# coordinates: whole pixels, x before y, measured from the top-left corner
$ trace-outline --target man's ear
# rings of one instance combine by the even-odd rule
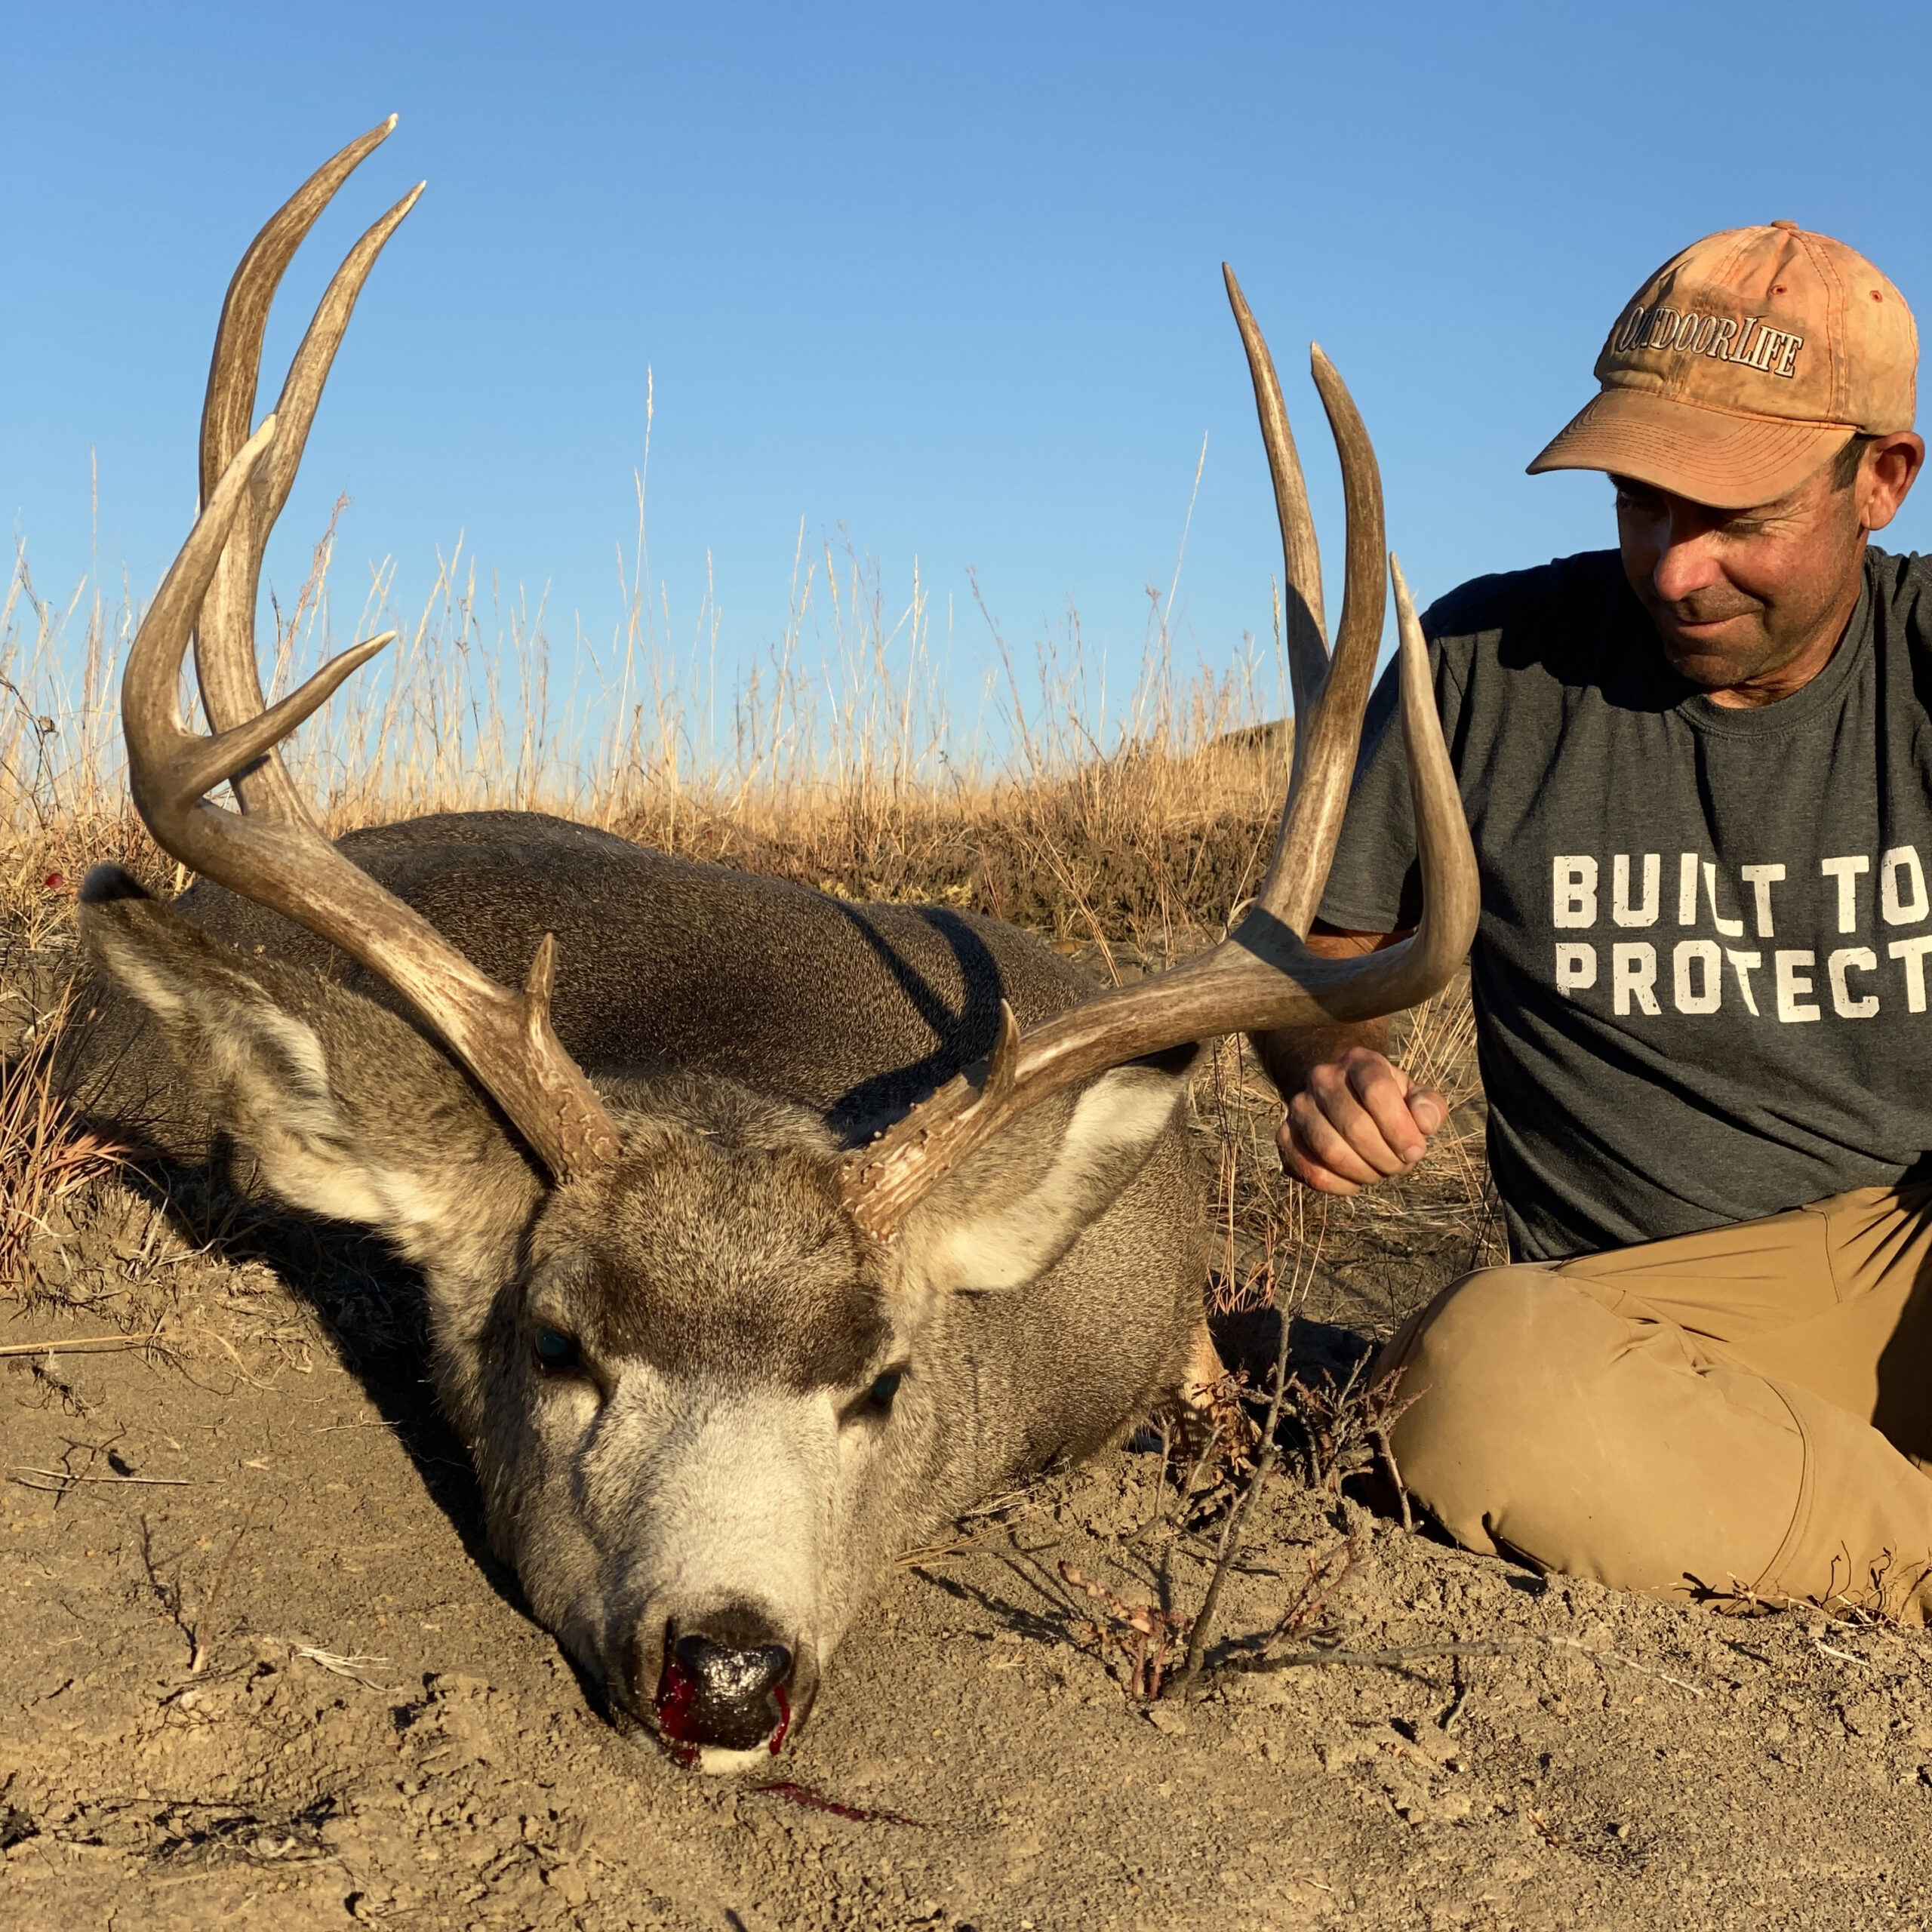
[[[1894,519],[1924,464],[1926,445],[1915,432],[1904,432],[1878,438],[1866,448],[1855,481],[1860,523],[1863,529],[1873,532],[1884,528]]]
[[[191,926],[115,866],[97,866],[83,883],[78,918],[82,941],[97,968],[143,1010],[211,1118],[257,1165],[262,1186],[290,1205],[377,1230],[434,1275],[500,1275],[544,1189],[488,1102],[452,1061],[396,1014],[305,971],[238,952]]]
[[[1200,1050],[1192,1045],[1115,1069],[1082,1088],[1030,1110],[968,1159],[908,1217],[900,1236],[915,1275],[940,1289],[994,1290],[1021,1287],[1052,1266],[1138,1174],[1174,1117]]]

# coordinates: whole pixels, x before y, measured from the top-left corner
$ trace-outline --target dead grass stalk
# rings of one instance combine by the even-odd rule
[[[69,1008],[64,994],[50,1015],[35,1026],[25,1049],[11,1061],[0,1063],[0,1294],[23,1291],[29,1247],[35,1235],[44,1231],[49,1209],[94,1178],[122,1164],[126,1150],[74,1123],[54,1088],[54,1054]]]

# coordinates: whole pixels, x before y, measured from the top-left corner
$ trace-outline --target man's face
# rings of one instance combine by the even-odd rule
[[[1656,625],[1669,663],[1684,678],[1710,692],[1736,694],[1734,703],[1766,702],[1804,681],[1827,660],[1857,601],[1866,534],[1890,521],[1922,460],[1923,446],[1915,435],[1884,438],[1869,448],[1851,485],[1836,488],[1829,460],[1782,499],[1746,509],[1714,508],[1626,478],[1614,477],[1620,546],[1626,577]]]

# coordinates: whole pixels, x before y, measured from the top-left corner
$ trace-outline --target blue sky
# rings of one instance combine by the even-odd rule
[[[393,109],[399,131],[354,180],[292,271],[269,341],[273,374],[348,240],[419,176],[429,189],[377,269],[337,366],[270,571],[285,595],[342,492],[341,566],[393,555],[406,604],[453,541],[548,606],[552,635],[610,635],[652,372],[651,560],[681,623],[715,580],[727,662],[762,651],[783,627],[795,540],[845,532],[899,597],[917,560],[966,674],[986,660],[969,573],[1008,635],[1023,646],[1075,600],[1088,641],[1130,663],[1140,651],[1149,586],[1169,584],[1204,435],[1208,445],[1174,620],[1185,648],[1220,663],[1266,622],[1278,551],[1244,370],[1218,278],[1231,259],[1275,349],[1335,560],[1337,495],[1305,346],[1318,338],[1349,379],[1381,451],[1394,543],[1425,598],[1469,576],[1611,541],[1607,485],[1586,475],[1526,478],[1522,465],[1591,392],[1594,352],[1620,304],[1658,261],[1708,229],[1787,216],[1865,248],[1923,312],[1932,308],[1919,83],[1932,41],[1923,6],[1867,5],[1841,27],[1782,0],[1645,11],[1567,5],[860,7],[350,5],[7,5],[0,167],[10,284],[0,308],[0,505],[47,590],[65,589],[90,560],[89,462],[98,460],[101,565],[150,591],[192,515],[194,428],[220,293],[257,226],[321,158]],[[1927,547],[1930,490],[1894,530],[1901,547]]]

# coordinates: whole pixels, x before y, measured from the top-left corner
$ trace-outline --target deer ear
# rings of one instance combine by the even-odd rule
[[[941,1289],[993,1290],[1020,1287],[1046,1272],[1138,1174],[1171,1121],[1199,1051],[1192,1045],[1116,1068],[1081,1089],[1029,1110],[971,1156],[909,1216],[901,1233],[915,1276]]]
[[[95,966],[143,1010],[211,1118],[256,1164],[266,1190],[292,1206],[380,1231],[413,1260],[447,1266],[461,1251],[513,1243],[543,1190],[486,1101],[449,1059],[397,1015],[313,974],[267,958],[242,955],[192,926],[117,868],[101,866],[89,874],[81,893],[80,937]]]

